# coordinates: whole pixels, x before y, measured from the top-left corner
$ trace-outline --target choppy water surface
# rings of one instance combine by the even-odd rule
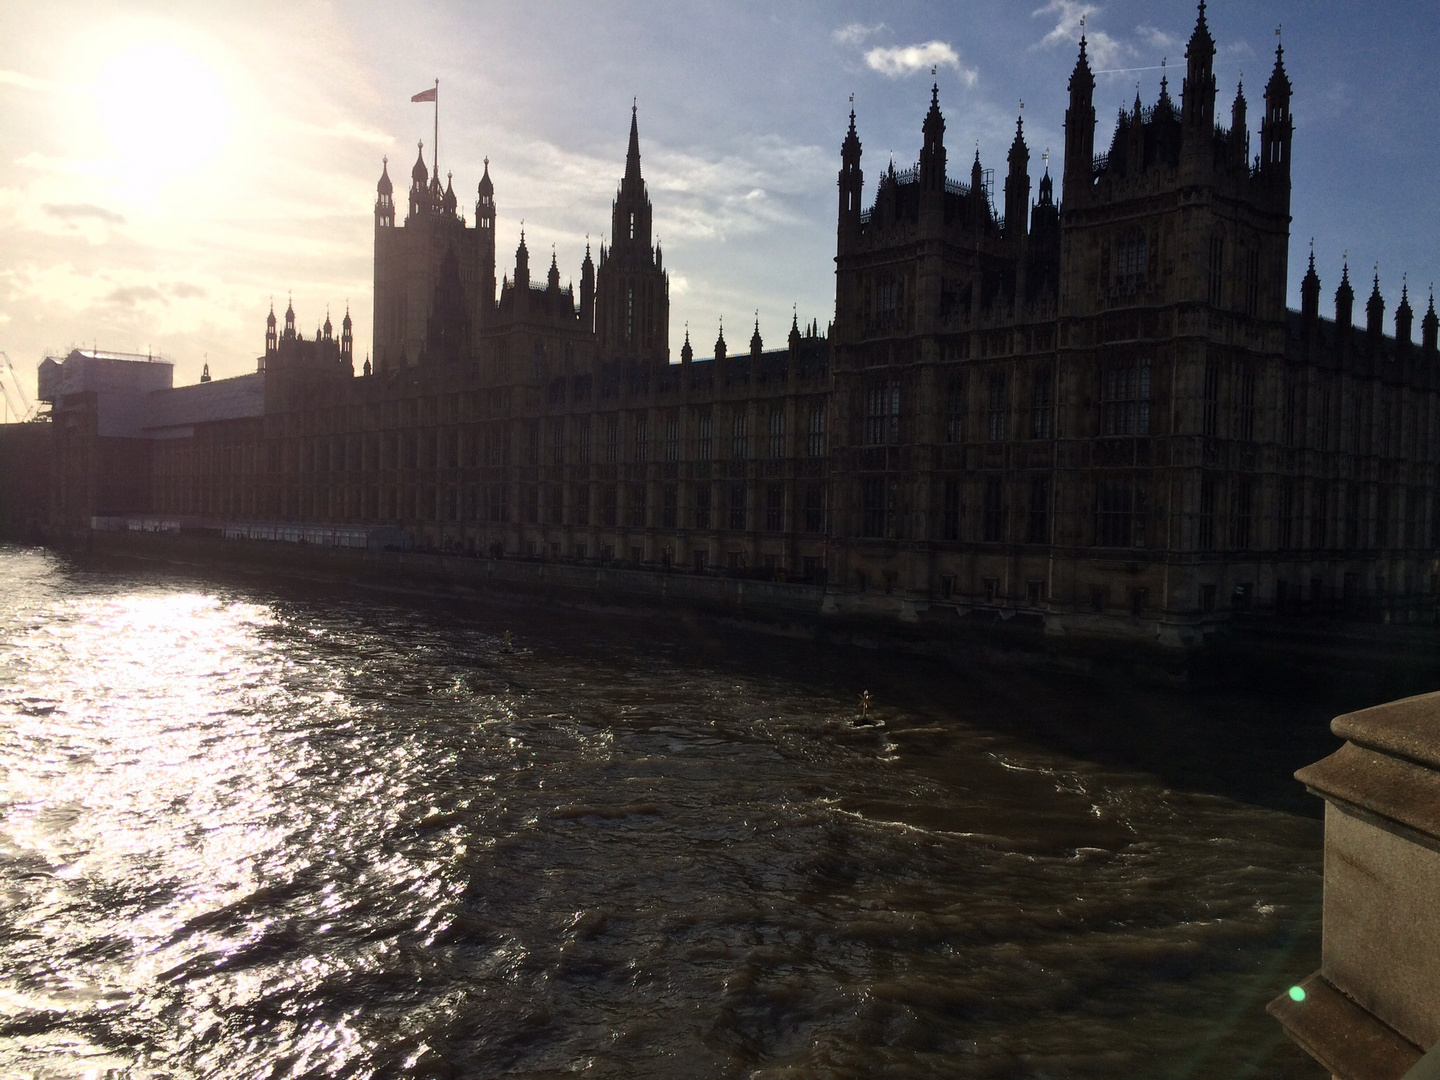
[[[478,611],[333,593],[290,593],[155,574],[81,569],[39,551],[0,549],[0,1075],[48,1077],[552,1076],[651,1077],[1316,1077],[1263,1012],[1264,1001],[1318,963],[1319,821],[1265,800],[1190,789],[1148,770],[1068,756],[1051,741],[1020,736],[1036,716],[1081,715],[1095,689],[1002,672],[946,676],[923,666],[778,640],[711,639],[702,627],[572,614]],[[1112,708],[1138,731],[1195,723],[1204,708],[1179,693],[1091,702],[1090,724]],[[855,695],[870,687],[880,723],[859,723]]]

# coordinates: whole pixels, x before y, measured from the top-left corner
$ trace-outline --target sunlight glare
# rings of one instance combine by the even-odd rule
[[[234,119],[234,105],[226,85],[213,67],[189,50],[163,41],[147,41],[131,46],[107,61],[99,73],[96,88],[101,123],[119,164],[122,181],[136,194],[154,196],[166,184],[190,178],[213,162],[226,147]]]

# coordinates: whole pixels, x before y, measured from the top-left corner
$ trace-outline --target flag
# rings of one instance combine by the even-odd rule
[[[437,99],[437,88],[433,87],[422,92],[416,94],[412,96],[412,102],[435,102]]]

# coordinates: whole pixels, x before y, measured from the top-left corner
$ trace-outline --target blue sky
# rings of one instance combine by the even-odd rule
[[[1059,176],[1066,88],[1083,14],[1098,75],[1098,145],[1106,144],[1119,105],[1157,97],[1164,58],[1177,96],[1196,8],[1190,3],[955,0],[945,3],[834,3],[90,4],[5,5],[0,17],[0,346],[27,375],[44,354],[79,344],[163,352],[177,360],[177,381],[194,381],[206,360],[217,377],[253,370],[269,300],[292,296],[305,332],[351,305],[361,355],[369,348],[372,205],[383,154],[402,183],[431,124],[431,110],[409,96],[441,79],[440,165],[471,212],[484,157],[495,180],[502,265],[511,264],[522,218],[535,262],[554,244],[563,278],[577,276],[587,237],[601,239],[621,172],[632,97],[638,99],[643,161],[671,280],[673,351],[689,322],[699,355],[708,355],[720,317],[744,339],[757,308],[767,342],[782,340],[795,304],[802,320],[832,317],[835,170],[853,92],[869,193],[887,161],[914,162],[935,62],[953,172],[966,171],[975,147],[999,175],[1022,99],[1035,181],[1047,146]],[[1440,271],[1438,14],[1433,3],[1219,2],[1209,5],[1223,117],[1242,72],[1254,125],[1281,23],[1296,120],[1290,295],[1294,306],[1311,236],[1328,298],[1347,250],[1354,277],[1368,281],[1375,263],[1391,314],[1406,271],[1417,306]]]

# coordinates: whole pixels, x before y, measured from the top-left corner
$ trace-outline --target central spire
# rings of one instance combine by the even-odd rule
[[[632,121],[630,131],[626,162],[625,181],[640,180],[640,159],[638,125],[638,99],[632,106]]]

